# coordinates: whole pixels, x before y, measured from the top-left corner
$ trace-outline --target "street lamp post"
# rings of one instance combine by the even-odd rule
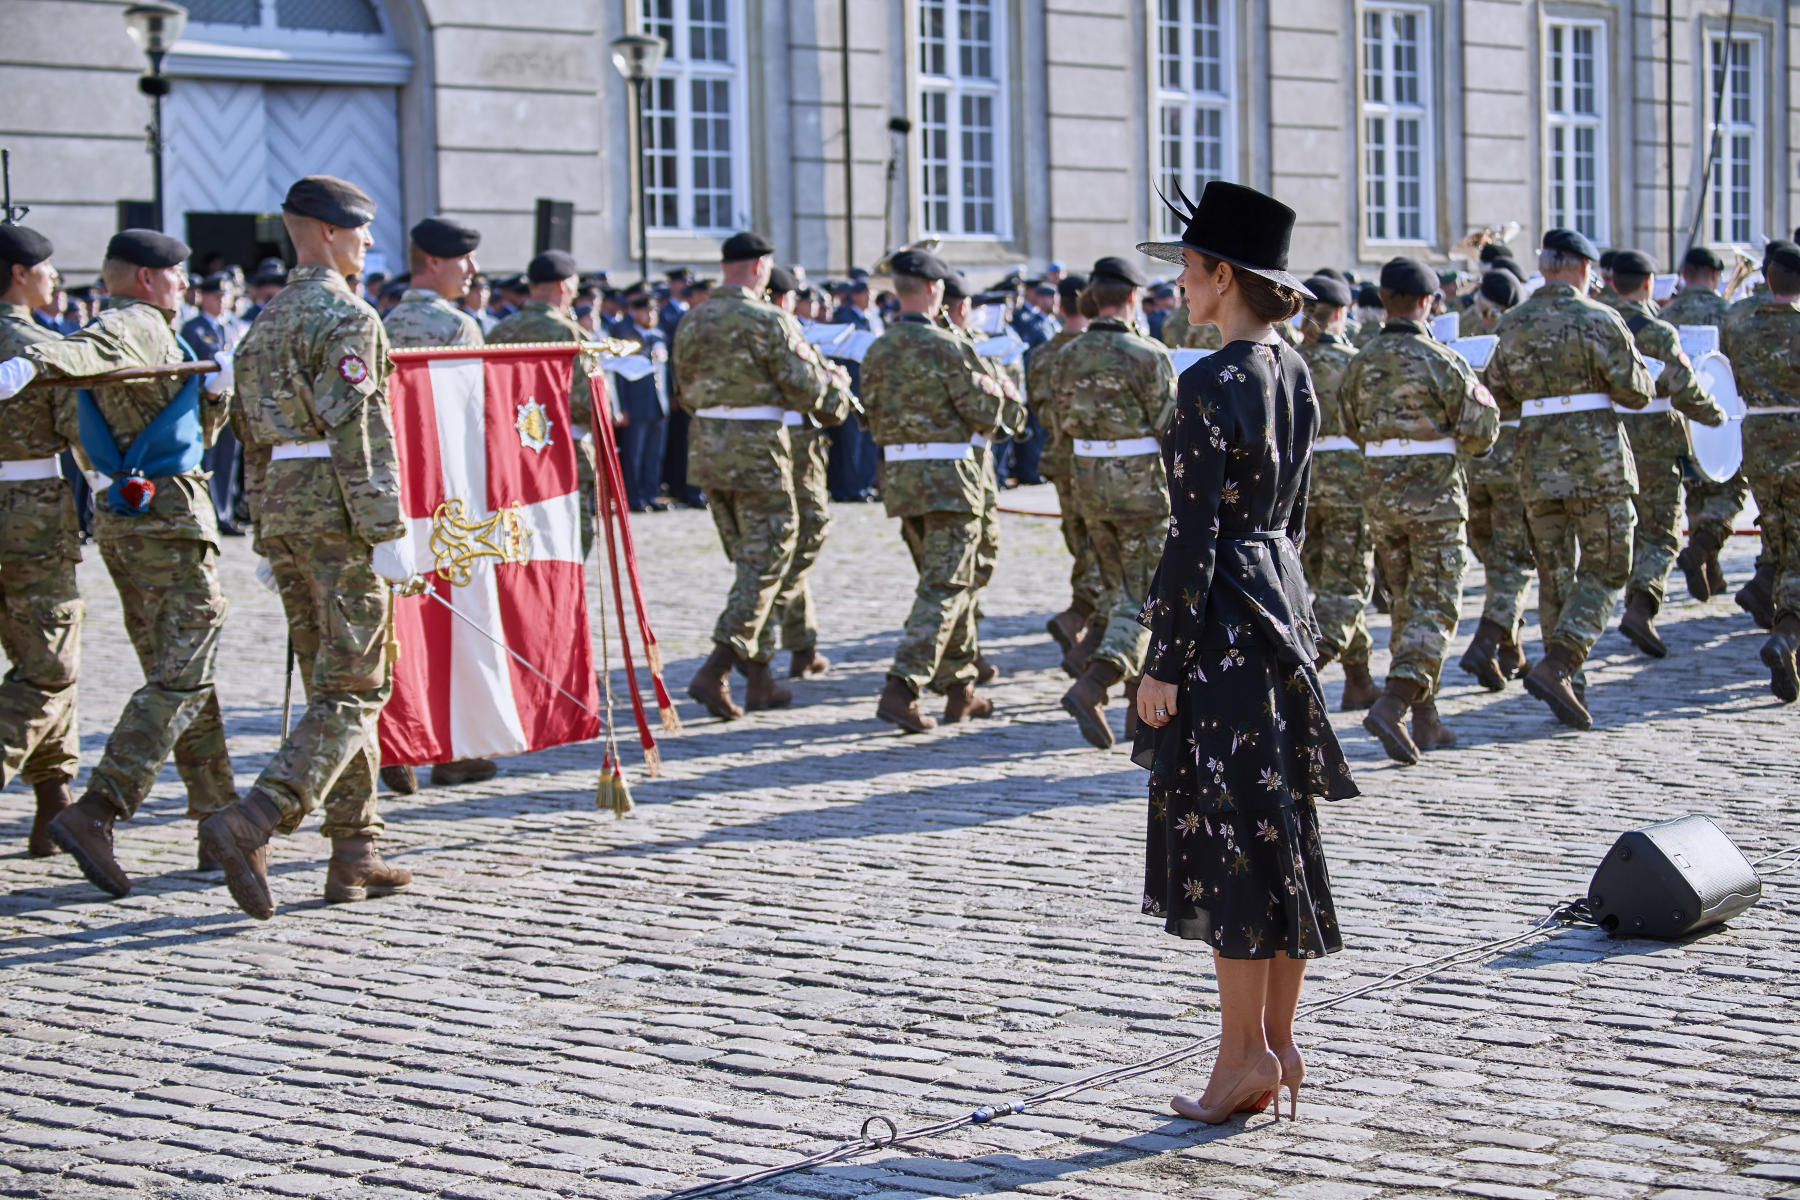
[[[139,90],[152,100],[152,119],[147,131],[153,170],[153,208],[155,229],[164,230],[164,187],[163,183],[161,102],[171,89],[171,83],[161,70],[164,57],[179,38],[188,17],[187,10],[179,5],[153,0],[128,6],[123,13],[129,35],[148,58],[150,71],[139,79]]]
[[[665,44],[661,38],[639,34],[621,36],[610,43],[612,61],[619,73],[632,85],[634,118],[637,131],[638,155],[639,257],[640,277],[648,284],[648,262],[647,233],[649,222],[647,175],[648,171],[646,112],[647,86],[656,73],[665,53]]]

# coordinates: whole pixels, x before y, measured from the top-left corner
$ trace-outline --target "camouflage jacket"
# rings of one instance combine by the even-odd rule
[[[1458,327],[1458,337],[1468,337],[1492,334],[1496,332],[1499,314],[1485,308],[1478,302],[1471,304],[1460,313]],[[1488,319],[1491,315],[1492,321]]]
[[[1719,323],[1722,344],[1724,331],[1737,321],[1757,311],[1761,305],[1772,297],[1772,292],[1766,282],[1759,282],[1749,295],[1731,303]]]
[[[1598,302],[1579,296],[1567,283],[1547,283],[1500,319],[1497,347],[1483,374],[1504,418],[1517,419],[1526,400],[1601,392],[1626,409],[1639,409],[1649,402],[1654,384],[1619,313]],[[1515,449],[1522,495],[1527,502],[1549,499],[1592,498],[1636,494],[1637,474],[1620,416],[1610,408],[1578,412],[1535,416],[1521,423]]]
[[[869,349],[862,363],[861,383],[868,428],[879,445],[969,443],[974,435],[990,436],[998,425],[1006,399],[1002,388],[967,342],[916,313],[898,316]],[[916,516],[935,511],[980,513],[986,480],[991,476],[988,454],[973,450],[958,458],[927,458],[886,461],[882,469],[882,496],[889,516]]]
[[[710,299],[687,312],[677,328],[673,353],[679,403],[697,418],[689,425],[689,482],[707,489],[778,491],[791,489],[791,442],[780,420],[738,420],[699,416],[702,409],[768,406],[802,413],[811,412],[830,396],[840,372],[832,370],[806,340],[797,320],[735,285],[717,287]]]
[[[1190,322],[1185,302],[1181,300],[1165,319],[1158,338],[1171,349],[1192,348],[1211,350],[1221,349],[1223,343],[1217,325],[1194,326]]]
[[[1689,325],[1708,325],[1716,327],[1722,323],[1729,306],[1728,302],[1715,291],[1705,287],[1689,286],[1683,288],[1658,314],[1660,319],[1674,326]]]
[[[397,451],[386,386],[392,368],[386,331],[374,309],[351,293],[342,276],[324,265],[299,265],[289,273],[287,285],[264,308],[237,349],[235,363],[238,391],[235,420],[244,447],[247,488],[259,538],[300,534],[350,535],[370,545],[400,536],[406,529],[400,513]],[[326,440],[331,456],[271,461],[270,450],[279,443]]]
[[[484,344],[484,337],[480,324],[475,318],[430,289],[409,288],[395,307],[386,314],[384,321],[391,343],[396,348],[471,346]]]
[[[1061,350],[1080,336],[1080,331],[1060,330],[1049,340],[1032,349],[1027,356],[1026,391],[1046,433],[1046,442],[1040,458],[1040,472],[1049,479],[1066,479],[1071,469],[1073,454],[1071,441],[1060,433],[1058,426],[1061,396],[1053,389],[1053,365]]]
[[[1003,402],[997,423],[995,438],[1009,437],[1026,430],[1030,413],[1026,401],[1026,373],[1023,365],[1002,363],[997,359],[975,353],[975,359],[1002,388]],[[979,340],[969,330],[944,322],[941,326],[948,329],[973,351]]]
[[[0,561],[56,556],[77,562],[81,556],[79,526],[68,486],[58,477],[0,483]],[[59,406],[68,402],[59,389],[32,389],[5,403],[0,424],[0,461],[43,459],[59,453],[69,444],[57,424]],[[0,303],[0,361],[13,357],[29,345],[58,340],[61,335],[38,325],[27,306]]]
[[[1653,302],[1632,303],[1621,300],[1614,307],[1624,317],[1640,355],[1663,362],[1663,370],[1655,382],[1655,395],[1669,398],[1673,410],[1710,427],[1724,423],[1725,411],[1704,391],[1687,355],[1681,350],[1677,328],[1658,317]],[[1640,439],[1657,439],[1665,451],[1686,451],[1686,435],[1680,419],[1672,413],[1632,414],[1626,426],[1635,448],[1641,449]]]
[[[1341,335],[1319,332],[1303,343],[1298,352],[1308,365],[1321,411],[1319,437],[1346,436],[1338,403],[1341,380],[1358,351]],[[1361,508],[1363,501],[1363,457],[1359,449],[1321,450],[1314,448],[1307,503],[1310,507]]]
[[[1470,366],[1460,355],[1433,339],[1425,322],[1389,319],[1381,333],[1350,362],[1339,386],[1338,407],[1346,434],[1360,444],[1401,439],[1424,441],[1453,439],[1460,454],[1483,455],[1495,444],[1499,429],[1499,411]],[[1413,521],[1466,520],[1468,511],[1465,480],[1456,454],[1433,453],[1364,458],[1365,507],[1372,523],[1390,525]]]
[[[1176,399],[1176,376],[1168,353],[1115,318],[1099,318],[1057,356],[1051,387],[1059,399],[1058,418],[1059,433],[1071,440],[1116,441],[1152,437],[1160,439],[1173,415]],[[1166,515],[1169,504],[1166,476],[1160,449],[1122,457],[1090,457],[1074,454],[1071,475],[1077,501],[1084,512],[1103,517]]]
[[[588,333],[571,314],[554,308],[546,302],[531,300],[497,323],[487,334],[486,345],[533,343],[585,343],[591,340]],[[589,356],[577,354],[571,380],[570,419],[578,437],[591,432],[593,416],[593,386]]]
[[[185,357],[172,324],[173,313],[137,299],[117,298],[91,324],[64,339],[37,343],[22,352],[38,364],[43,378],[88,376],[128,367],[166,365],[183,361]],[[208,473],[197,467],[184,475],[157,480],[149,511],[139,516],[120,515],[105,504],[96,504],[92,530],[97,540],[134,536],[219,543],[217,520],[207,485]],[[120,451],[126,450],[187,384],[185,379],[170,377],[95,388],[89,391]],[[225,423],[229,402],[227,396],[214,396],[201,389],[200,410],[203,443],[210,446]],[[58,428],[86,469],[92,468],[80,446],[76,392],[68,389],[58,407]]]
[[[1751,478],[1800,474],[1800,413],[1755,415],[1760,408],[1800,406],[1800,304],[1782,304],[1769,299],[1728,325],[1722,336],[1722,349],[1732,362],[1740,393],[1750,414],[1743,427],[1744,473]]]

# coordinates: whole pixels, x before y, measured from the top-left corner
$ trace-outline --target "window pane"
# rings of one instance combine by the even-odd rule
[[[990,234],[995,232],[995,170],[992,96],[964,95],[961,106],[962,127],[961,144],[963,211],[963,232],[970,234]]]
[[[1574,113],[1591,115],[1599,113],[1595,84],[1597,67],[1595,51],[1595,29],[1590,26],[1574,28],[1571,40],[1572,52],[1571,75],[1573,84],[1571,109]]]
[[[1181,0],[1159,0],[1157,32],[1159,87],[1170,90],[1179,90],[1183,88]]]
[[[994,78],[991,0],[958,0],[958,64],[960,77],[985,80]]]
[[[950,168],[948,114],[948,96],[942,92],[925,92],[921,98],[921,178],[922,226],[928,233],[950,233],[949,220]]]
[[[733,226],[730,114],[730,86],[728,80],[694,80],[692,87],[694,226],[698,229],[724,229]]]
[[[946,43],[945,10],[943,0],[920,0],[920,57],[922,74],[942,76],[946,74]]]
[[[653,228],[678,229],[680,222],[679,214],[676,81],[667,77],[654,80],[646,90],[645,177],[650,223]]]
[[[1420,103],[1418,19],[1415,14],[1396,15],[1394,23],[1393,72],[1393,95],[1395,104],[1416,105]]]
[[[1384,15],[1377,11],[1371,11],[1365,14],[1364,42],[1364,97],[1366,102],[1377,104],[1385,103]]]
[[[1414,241],[1422,237],[1422,183],[1421,122],[1415,119],[1395,119],[1394,124],[1394,146],[1395,200],[1397,237]]]
[[[1387,132],[1385,118],[1372,117],[1367,120],[1365,128],[1365,208],[1368,219],[1368,236],[1375,239],[1388,238],[1387,203]]]
[[[641,9],[644,29],[649,35],[663,38],[668,54],[679,54],[681,49],[675,35],[675,0],[643,0]]]
[[[1193,36],[1194,58],[1194,90],[1218,94],[1224,92],[1223,33],[1219,0],[1194,0],[1194,25]]]

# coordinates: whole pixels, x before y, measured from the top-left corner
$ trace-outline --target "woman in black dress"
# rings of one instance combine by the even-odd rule
[[[1326,715],[1299,552],[1311,451],[1321,418],[1307,366],[1272,326],[1291,317],[1310,293],[1284,269],[1294,212],[1271,198],[1239,185],[1216,182],[1176,214],[1188,224],[1180,242],[1141,244],[1139,251],[1184,266],[1181,281],[1191,323],[1218,325],[1224,346],[1180,375],[1177,411],[1162,441],[1173,506],[1165,548],[1141,620],[1151,631],[1151,646],[1137,700],[1140,727],[1133,759],[1152,772],[1144,912],[1163,917],[1171,934],[1212,944],[1223,1028],[1219,1053],[1203,1095],[1174,1097],[1175,1112],[1213,1124],[1268,1105],[1285,1085],[1293,1117],[1305,1066],[1292,1031],[1307,960],[1341,948],[1313,802],[1358,794]]]

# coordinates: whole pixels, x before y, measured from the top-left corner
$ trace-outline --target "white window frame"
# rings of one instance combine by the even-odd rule
[[[689,0],[673,0],[671,22],[654,17],[649,9],[654,0],[640,0],[641,31],[661,38],[672,23],[673,38],[664,37],[666,52],[656,76],[647,86],[647,108],[659,114],[664,111],[654,94],[664,82],[673,84],[675,178],[672,189],[657,169],[646,182],[650,211],[640,215],[651,235],[708,237],[726,234],[752,224],[747,210],[748,118],[744,73],[746,33],[744,0],[724,0],[726,12],[725,31],[728,52],[725,60],[693,59],[689,54],[693,25]],[[721,158],[730,167],[730,186],[722,203],[726,211],[713,214],[710,223],[702,224],[697,218],[696,178],[701,174],[696,149],[695,87],[724,84],[729,110],[728,146]],[[662,198],[672,191],[675,199],[675,222],[664,221]],[[665,156],[668,150],[655,141],[645,148],[644,161]],[[644,137],[656,137],[645,120]]]
[[[1152,37],[1153,107],[1151,135],[1151,175],[1173,201],[1176,185],[1197,201],[1206,183],[1214,179],[1235,180],[1237,173],[1237,96],[1235,0],[1149,0]],[[1216,169],[1202,169],[1200,126],[1217,122]],[[1179,236],[1183,229],[1166,206],[1159,205],[1164,235]],[[1217,39],[1216,63],[1198,53],[1199,38],[1209,33]],[[1213,18],[1203,24],[1202,15]]]
[[[1602,246],[1611,241],[1610,222],[1612,196],[1609,129],[1610,97],[1608,29],[1603,21],[1556,18],[1545,22],[1543,42],[1544,204],[1546,226],[1575,229]],[[1592,92],[1592,111],[1577,108],[1582,88],[1577,72],[1581,64],[1574,47],[1581,34],[1592,35],[1592,76],[1585,86]],[[1584,227],[1579,205],[1583,158],[1592,172],[1591,220]],[[1585,153],[1578,147],[1585,136],[1592,148]]]
[[[1732,46],[1748,48],[1746,108],[1742,117],[1737,111],[1736,97],[1728,82],[1717,124],[1714,118],[1714,93],[1717,83],[1715,59],[1727,41],[1722,33],[1708,33],[1704,39],[1703,154],[1710,152],[1715,128],[1719,135],[1719,149],[1703,195],[1709,212],[1704,229],[1713,246],[1737,246],[1760,253],[1766,228],[1765,193],[1766,84],[1763,76],[1766,48],[1761,34],[1732,32]],[[1732,192],[1739,191],[1735,145],[1740,137],[1748,142],[1747,162],[1743,162],[1744,208],[1722,206],[1728,194],[1724,184],[1730,177]]]
[[[1363,4],[1358,15],[1357,42],[1359,230],[1363,243],[1371,245],[1430,245],[1437,239],[1435,92],[1435,35],[1432,8],[1421,4],[1384,2]],[[1399,130],[1408,124],[1416,128],[1417,185],[1416,228],[1405,227],[1411,206],[1402,203],[1401,180],[1395,165]],[[1410,100],[1396,100],[1399,75],[1394,69],[1395,23],[1406,17],[1416,21],[1417,36],[1413,43],[1416,85]],[[1378,65],[1368,27],[1370,20],[1380,20],[1383,29]],[[1379,95],[1371,83],[1380,80]]]
[[[917,66],[915,93],[921,141],[914,177],[918,227],[922,234],[962,241],[1001,242],[1011,238],[1009,59],[1011,0],[915,0],[911,33]],[[973,132],[964,125],[964,106],[986,102],[991,113],[992,229],[972,228],[966,210],[971,195],[965,173],[972,169],[964,145]],[[962,74],[963,46],[959,18],[964,9],[986,8],[989,18],[990,62],[988,76]],[[938,70],[926,38],[927,22],[933,8],[943,16],[942,70]],[[941,166],[946,173],[947,187],[942,193],[927,191],[933,170]],[[941,157],[931,153],[931,138],[938,129],[944,130],[945,154]],[[937,221],[934,205],[945,204],[947,220]],[[945,120],[941,124],[934,119],[941,103]]]

